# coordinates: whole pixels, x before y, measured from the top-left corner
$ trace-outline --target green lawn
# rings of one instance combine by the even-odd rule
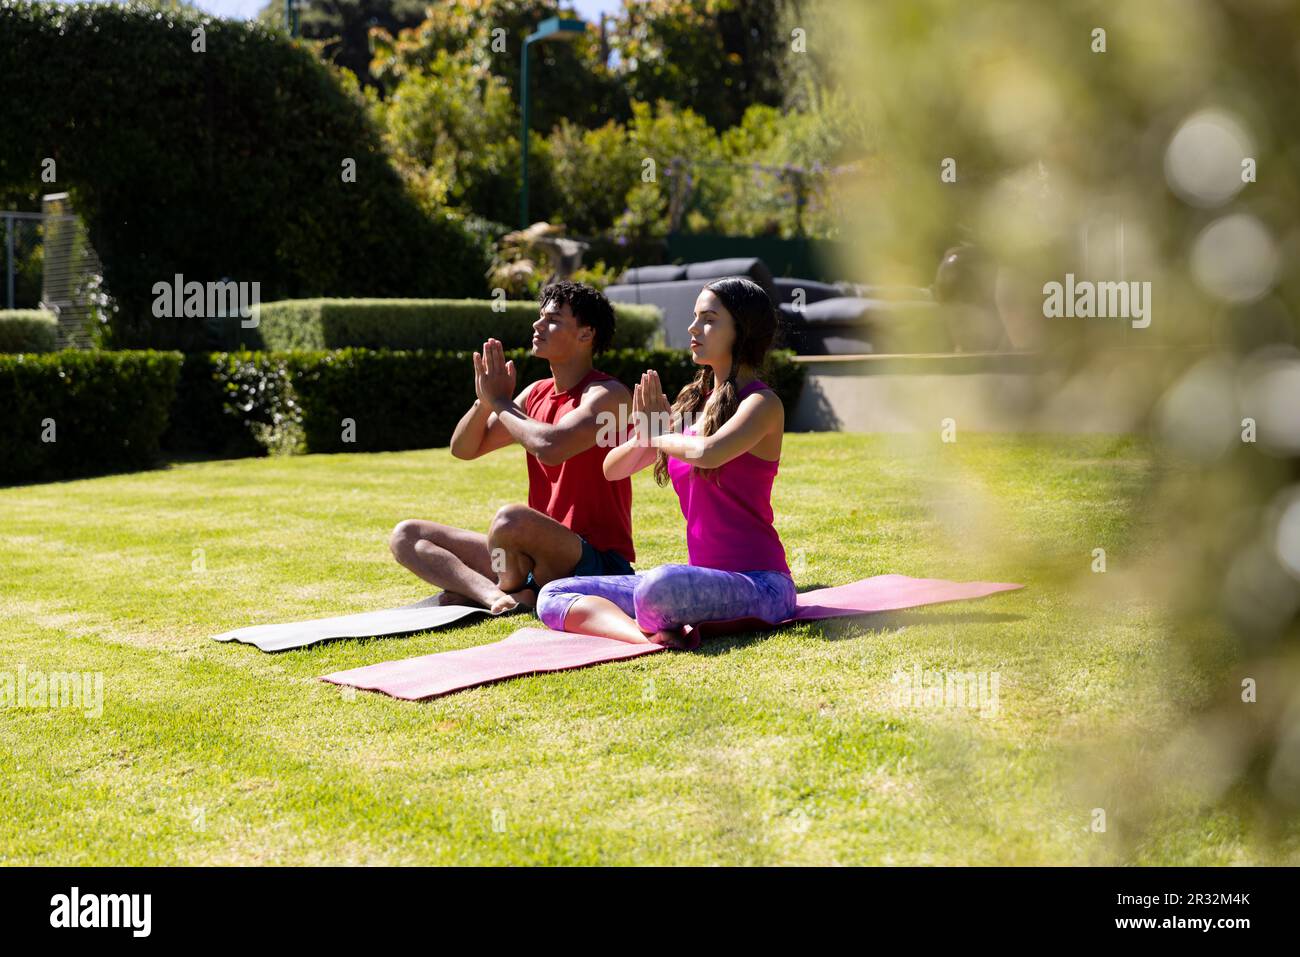
[[[1143,793],[1144,831],[1129,827],[1133,775],[1206,677],[1194,670],[1128,572],[1154,553],[1142,523],[1153,466],[1142,442],[1120,437],[923,437],[788,435],[775,508],[801,589],[885,573],[1023,582],[1027,589],[987,599],[715,641],[700,650],[517,680],[416,704],[317,682],[337,669],[494,641],[535,620],[521,615],[409,638],[345,641],[275,656],[208,637],[245,624],[340,614],[406,604],[432,592],[391,560],[385,537],[399,519],[422,516],[482,528],[499,505],[524,498],[523,453],[512,449],[476,463],[456,463],[445,450],[193,463],[128,476],[0,489],[0,670],[103,672],[103,715],[54,708],[0,708],[6,788],[0,789],[0,862],[30,864],[566,863],[815,864],[1235,863],[1262,860],[1245,815],[1170,789]],[[902,706],[893,677],[915,668],[999,675],[997,712]],[[636,479],[634,517],[641,569],[686,556],[675,497],[643,475]],[[1298,862],[1296,833],[1271,837],[1272,858]],[[1089,571],[1094,547],[1107,549],[1107,574]],[[1089,829],[1095,807],[1111,815],[1105,833]]]

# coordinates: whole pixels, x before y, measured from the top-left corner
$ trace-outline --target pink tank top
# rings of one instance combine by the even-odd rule
[[[780,462],[763,460],[749,451],[719,467],[713,476],[696,476],[691,462],[669,456],[668,471],[686,520],[689,561],[691,565],[738,572],[771,571],[789,573],[784,548],[774,527],[771,493]],[[739,391],[739,398],[768,386],[756,379]],[[693,428],[688,428],[684,434],[694,434]]]

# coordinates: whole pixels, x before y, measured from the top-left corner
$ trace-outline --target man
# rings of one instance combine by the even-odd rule
[[[517,442],[527,451],[528,505],[508,505],[497,511],[487,535],[423,520],[403,520],[393,530],[389,545],[397,561],[424,580],[443,588],[442,604],[477,604],[497,612],[535,603],[537,589],[551,580],[574,575],[630,574],[635,556],[631,537],[631,481],[608,482],[603,475],[603,458],[613,448],[596,445],[602,422],[628,422],[631,396],[624,384],[593,368],[593,354],[609,345],[614,331],[614,309],[600,292],[580,283],[560,281],[542,290],[539,317],[533,325],[532,353],[548,361],[552,377],[529,384],[512,399],[516,387],[514,363],[505,361],[501,342],[490,338],[473,358],[476,401],[458,423],[451,441],[452,454],[467,461]]]

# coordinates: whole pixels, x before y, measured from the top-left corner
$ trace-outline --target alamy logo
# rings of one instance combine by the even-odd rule
[[[20,664],[15,673],[0,671],[0,708],[34,709],[39,708],[59,708],[82,709],[88,718],[99,718],[103,712],[103,674],[99,672],[45,672],[37,670],[29,671],[25,664]]]
[[[897,707],[908,709],[939,709],[943,708],[966,709],[978,712],[981,717],[999,713],[1000,672],[960,672],[937,670],[924,670],[917,663],[911,672],[899,671],[894,674],[892,682],[895,686],[894,700]]]
[[[227,280],[212,282],[185,281],[183,275],[178,273],[171,282],[161,281],[154,284],[152,291],[155,296],[152,311],[155,318],[217,318],[237,315],[241,317],[240,325],[244,328],[255,328],[259,325],[260,281],[242,282]]]
[[[1043,286],[1044,301],[1043,314],[1045,318],[1118,318],[1131,319],[1132,328],[1147,328],[1151,321],[1151,282],[1108,282],[1076,281],[1073,273],[1067,273],[1064,284],[1052,280]]]
[[[57,894],[51,898],[50,926],[56,928],[130,928],[136,938],[148,937],[151,932],[151,894],[81,894],[78,887],[73,886],[69,894]]]

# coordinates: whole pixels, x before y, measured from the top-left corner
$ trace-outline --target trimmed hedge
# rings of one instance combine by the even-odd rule
[[[47,310],[35,309],[31,310],[0,310],[0,353],[47,353],[56,350],[58,325],[55,315]]]
[[[185,353],[178,384],[176,398],[161,447],[176,454],[225,457],[259,456],[271,451],[301,451],[296,438],[300,417],[295,396],[289,381],[285,354],[246,352],[232,353]]]
[[[460,417],[475,398],[469,352],[358,350],[197,354],[68,350],[44,354],[0,355],[0,482],[9,483],[145,468],[156,463],[160,448],[172,453],[242,456],[281,452],[370,452],[446,446]],[[626,383],[635,382],[646,368],[658,369],[667,391],[674,396],[697,372],[687,351],[624,349],[602,354],[598,367]],[[797,402],[806,371],[785,353],[775,353],[764,376],[791,410]],[[521,349],[507,352],[518,368],[520,385],[549,376],[546,362]]]
[[[64,350],[41,355],[0,355],[0,482],[10,483],[146,468],[156,464],[163,432],[174,402],[182,358],[179,353]]]
[[[187,358],[182,388],[183,406],[178,409],[165,448],[225,455],[277,450],[370,452],[446,446],[455,426],[474,398],[469,352],[381,351],[356,348],[326,352],[258,353],[218,353]],[[598,358],[597,367],[629,384],[648,368],[657,369],[670,396],[692,379],[697,369],[686,350],[611,350]],[[805,367],[789,361],[789,353],[774,353],[764,377],[792,411],[804,383]],[[521,385],[550,375],[546,362],[521,349],[505,353],[515,362]],[[350,443],[343,438],[349,418],[355,433]]]
[[[258,327],[244,329],[238,316],[224,320],[215,346],[227,350],[238,349],[280,351],[349,348],[416,350],[477,350],[488,337],[496,337],[508,344],[530,342],[532,324],[538,317],[538,303],[531,301],[495,301],[482,299],[340,299],[320,298],[267,303],[260,306]],[[648,305],[614,304],[616,325],[613,348],[643,348],[649,345],[659,327],[660,309]]]

